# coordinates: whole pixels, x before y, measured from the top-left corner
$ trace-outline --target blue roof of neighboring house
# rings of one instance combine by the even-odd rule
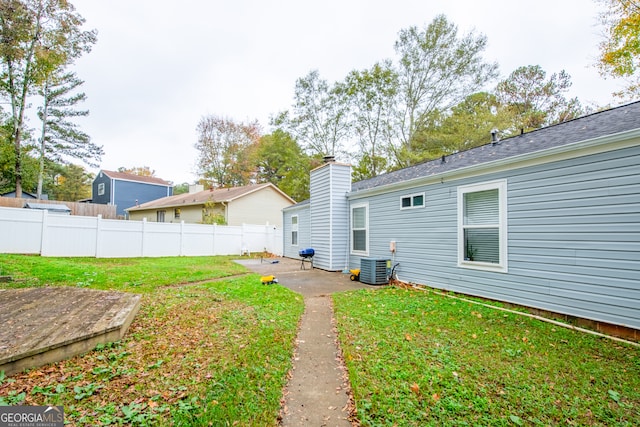
[[[565,122],[536,130],[499,141],[495,144],[489,143],[482,146],[446,156],[442,159],[436,159],[361,181],[352,184],[352,192],[364,190],[419,178],[437,175],[443,173],[481,164],[539,151],[640,128],[640,101],[628,104],[588,115]]]

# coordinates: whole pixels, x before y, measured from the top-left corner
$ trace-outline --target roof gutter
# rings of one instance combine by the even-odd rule
[[[160,205],[146,206],[136,206],[124,209],[124,210],[129,211],[143,211],[157,209],[180,208],[198,206],[204,205],[208,201],[201,201],[199,202],[194,202],[179,204]]]
[[[541,150],[484,163],[428,176],[416,178],[367,189],[347,193],[348,200],[352,200],[384,193],[394,190],[398,190],[436,183],[467,178],[481,175],[537,165],[546,163],[622,149],[640,145],[640,128],[617,133]]]

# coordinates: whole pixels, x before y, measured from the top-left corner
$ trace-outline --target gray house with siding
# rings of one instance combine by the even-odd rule
[[[154,200],[165,197],[172,196],[173,192],[173,187],[171,183],[159,178],[147,176],[142,176],[128,173],[105,170],[104,169],[99,171],[92,184],[92,202],[98,204],[115,205],[117,210],[116,212],[119,217],[124,217],[126,213],[125,209]]]
[[[515,304],[594,322],[640,330],[640,102],[636,102],[503,140],[351,184],[349,166],[331,161],[311,172],[311,199],[283,210],[285,256],[294,257],[303,247],[313,247],[316,252],[314,266],[332,271],[361,267],[362,260],[383,259],[398,265],[396,272],[399,280]]]

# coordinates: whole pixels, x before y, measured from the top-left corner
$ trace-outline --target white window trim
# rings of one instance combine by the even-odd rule
[[[297,215],[292,215],[291,218],[291,242],[292,240],[291,246],[299,246],[299,216]],[[296,232],[296,242],[294,245],[293,240],[293,232]],[[296,222],[294,225],[293,221],[293,218],[296,218]]]
[[[507,227],[507,179],[487,182],[457,187],[457,218],[458,222],[457,226],[458,240],[458,267],[465,268],[488,271],[501,272],[508,273],[508,249],[507,240],[508,236]],[[495,264],[491,263],[465,260],[464,230],[463,226],[464,220],[464,194],[489,190],[493,190],[498,188],[499,214],[499,250],[500,264]]]
[[[101,196],[105,194],[105,184],[103,183],[98,183],[97,190],[99,196]]]
[[[424,208],[426,205],[426,200],[425,193],[423,192],[421,193],[415,193],[401,196],[399,201],[400,205],[400,210],[404,210],[420,208]],[[413,203],[413,198],[416,196],[422,196],[423,203],[422,205],[414,206]],[[410,198],[411,204],[411,206],[403,207],[402,202],[404,198]]]
[[[369,241],[370,237],[369,218],[369,206],[368,202],[360,203],[352,204],[350,208],[349,228],[350,244],[350,253],[354,255],[363,256],[369,256]],[[365,219],[366,241],[365,240],[366,247],[366,251],[357,251],[353,249],[354,244],[353,239],[353,209],[365,207]]]

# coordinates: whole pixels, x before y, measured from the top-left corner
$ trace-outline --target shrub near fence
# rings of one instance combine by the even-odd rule
[[[46,211],[9,208],[0,208],[0,253],[39,254],[43,256],[116,258],[125,257],[196,256],[231,255],[239,255],[246,251],[253,253],[265,251],[279,255],[283,252],[282,230],[270,225],[223,226],[179,223],[159,223],[143,221],[128,221],[104,219],[100,217],[91,217],[51,214]]]

